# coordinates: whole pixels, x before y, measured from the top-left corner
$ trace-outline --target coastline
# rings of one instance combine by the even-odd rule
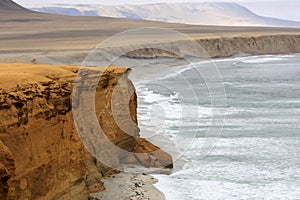
[[[95,46],[103,41],[108,37],[128,29],[132,29],[145,26],[149,27],[149,22],[140,21],[141,24],[136,25],[136,21],[130,21],[122,20],[124,23],[121,28],[113,23],[96,31],[95,28],[103,19],[99,18],[76,18],[53,15],[42,15],[34,14],[33,17],[44,18],[53,22],[52,27],[60,27],[58,32],[41,32],[46,27],[48,28],[44,30],[51,30],[48,22],[39,21],[31,26],[25,26],[17,21],[10,23],[8,28],[6,22],[1,22],[6,29],[1,37],[0,58],[0,63],[29,63],[33,65],[41,64],[60,65],[58,64],[73,65],[80,65],[89,53]],[[153,27],[168,28],[188,35],[205,49],[211,58],[226,58],[243,55],[268,55],[300,53],[300,29],[261,28],[237,27],[216,27],[188,26],[180,24],[172,24],[152,22]],[[148,65],[147,71],[148,79],[153,79],[151,66],[157,64],[157,59],[162,59],[158,62],[163,66],[169,66],[168,70],[162,69],[161,74],[167,74],[171,67],[186,64],[185,58],[190,57],[197,56],[198,52],[191,48],[183,41],[176,40],[177,38],[170,38],[168,36],[160,38],[162,43],[157,44],[158,49],[147,49],[141,49],[128,53],[124,59],[130,59],[122,66],[132,68],[141,64]],[[150,176],[122,173],[115,175],[115,178],[111,177],[103,180],[106,174],[91,174],[90,177],[93,181],[89,190],[103,190],[105,186],[108,190],[102,195],[117,195],[114,188],[121,188],[119,195],[132,197],[136,195],[133,199],[166,199],[165,195],[159,190],[158,180]],[[140,45],[139,41],[135,42],[130,40],[124,40],[122,44],[117,44],[108,48],[125,48],[134,49],[133,44]],[[185,52],[177,49],[172,54],[159,50],[159,47],[176,46],[184,45]],[[85,173],[83,169],[84,161],[81,155],[77,155],[81,160],[77,178],[83,178]],[[78,194],[83,194],[82,185],[77,185],[75,180],[72,189],[79,188],[76,192]],[[159,143],[160,139],[154,138],[151,142],[160,147]],[[58,200],[61,191],[52,193]],[[19,15],[7,17],[11,20],[18,19]],[[117,19],[104,19],[111,23]],[[63,22],[68,22],[69,26],[61,26]],[[136,75],[141,81],[145,76]],[[45,189],[45,193],[51,191],[51,189]],[[50,122],[45,120],[45,127]],[[176,150],[172,150],[171,154],[176,153]],[[66,194],[71,194],[71,191],[66,191]],[[77,29],[81,24],[82,30]],[[68,150],[64,150],[67,157]],[[33,81],[29,77],[28,82]],[[84,189],[85,195],[88,191]],[[15,27],[22,27],[16,30]],[[179,165],[183,166],[184,161]],[[56,166],[50,163],[49,166]],[[91,171],[94,172],[94,165]],[[105,182],[104,187],[101,181]],[[23,191],[19,194],[26,194]],[[29,19],[32,14],[28,14]],[[69,115],[67,119],[72,119]],[[58,143],[58,139],[53,142]],[[12,140],[11,145],[15,145]],[[49,159],[45,157],[43,161]],[[80,153],[79,150],[74,153]],[[88,164],[94,164],[92,161]],[[175,163],[175,169],[178,169]],[[154,141],[158,141],[157,145]],[[152,185],[156,183],[156,187]]]
[[[101,180],[109,175],[117,173],[115,169],[105,166],[87,151],[74,125],[74,116],[71,111],[71,95],[74,82],[79,66],[71,66],[33,65],[21,63],[1,64],[0,69],[1,82],[0,111],[2,121],[0,128],[0,158],[1,184],[5,190],[1,191],[0,195],[12,199],[36,199],[40,198],[55,199],[84,199],[88,198],[89,193],[103,191],[105,187]],[[134,89],[131,81],[127,78],[129,68],[111,67],[107,69],[103,68],[94,69],[93,74],[103,71],[107,79],[98,83],[96,95],[104,100],[96,104],[97,112],[104,112],[101,116],[109,115],[97,122],[109,137],[114,137],[115,144],[119,147],[139,153],[149,153],[149,155],[137,157],[126,157],[117,150],[111,153],[117,156],[120,165],[126,165],[143,166],[147,168],[172,168],[172,160],[171,156],[143,138],[139,137],[137,131],[135,136],[131,136],[121,130],[112,118],[111,107],[107,107],[111,99],[111,93],[121,77],[123,83],[118,85],[122,89],[116,98],[119,99],[120,111],[119,120],[128,125],[129,133],[135,132],[137,125],[127,122],[132,119],[137,123],[136,112],[136,95],[130,96],[131,119],[121,111],[126,108],[128,96]],[[95,146],[105,145],[105,141],[100,139],[88,138],[96,142]],[[60,170],[61,176],[56,177],[56,172]],[[40,183],[48,187],[39,188]],[[49,179],[49,177],[55,177],[55,179]],[[94,76],[87,78],[91,80]],[[109,121],[115,123],[107,123]]]
[[[166,198],[167,199],[174,200],[178,200],[183,199],[183,195],[181,193],[174,191],[174,187],[170,187],[170,182],[175,181],[174,177],[180,176],[180,171],[177,175],[176,172],[176,166],[177,161],[175,161],[174,164],[174,168],[175,173],[169,176],[165,175],[156,175],[158,174],[152,175],[159,181],[154,184],[154,185],[159,191],[163,192]],[[278,59],[277,58],[278,56],[287,58],[299,55],[299,53],[293,54],[295,53],[291,54],[265,55],[251,55],[245,56],[247,55],[239,56],[232,56],[224,58],[216,58],[212,61],[217,63],[220,62],[230,61],[238,63],[239,62],[244,62],[253,63],[257,62],[261,64],[267,62],[271,62]],[[158,135],[158,137],[151,137],[150,135],[150,141],[158,146],[163,147],[164,141],[163,137]],[[163,77],[167,74],[162,73],[158,75],[160,76],[158,77]],[[156,71],[160,71],[160,67],[155,67]],[[184,67],[181,69],[186,70],[184,69],[189,69],[189,67]],[[168,152],[174,157],[173,153],[169,151],[166,152]],[[169,58],[165,58],[165,63],[168,59]],[[140,127],[142,132],[143,131],[142,127]],[[261,61],[254,61],[258,59]],[[143,135],[147,137],[147,134]],[[150,82],[150,79],[147,81]],[[147,79],[147,75],[145,78]],[[133,80],[135,79],[130,78]],[[183,62],[178,62],[181,63]],[[170,74],[173,75],[175,74]],[[138,91],[137,92],[139,95]]]
[[[172,59],[183,60],[186,58],[200,58],[204,59],[217,58],[225,58],[237,56],[266,55],[293,54],[300,53],[300,28],[298,33],[290,33],[267,34],[262,35],[248,33],[247,36],[228,35],[224,36],[214,36],[214,34],[199,37],[197,36],[190,36],[195,42],[206,51],[198,53],[197,49],[193,49],[193,44],[189,41],[172,40],[162,39],[162,43],[153,46],[156,48],[145,48],[138,43],[131,45],[129,40],[127,43],[107,48],[118,55],[120,49],[138,49],[126,53],[122,58],[135,59],[142,59],[146,60],[157,59]],[[14,63],[49,64],[81,65],[88,55],[94,49],[90,47],[75,47],[71,45],[64,46],[64,48],[60,48],[59,43],[56,49],[49,49],[46,51],[39,49],[32,49],[29,51],[25,50],[21,53],[19,49],[20,47],[15,45],[14,49],[8,51],[4,51],[0,48],[1,53],[0,58],[0,63]],[[172,52],[167,52],[161,49],[167,49],[173,46],[182,47],[184,48],[177,48]],[[93,65],[93,62],[84,64]]]
[[[120,189],[120,194],[118,191],[118,194],[128,195],[131,196],[135,194],[138,198],[131,198],[134,199],[148,199],[146,198],[159,200],[162,199],[166,199],[166,194],[163,193],[160,189],[165,187],[164,183],[158,183],[160,176],[154,175],[155,179],[151,179],[151,176],[129,174],[123,173],[121,173],[117,175],[116,174],[115,178],[111,177],[107,179],[104,180],[105,186],[107,188],[120,188],[119,185],[122,184],[127,183],[126,186]],[[109,189],[106,191],[108,192],[104,191],[103,195],[111,195],[116,193],[114,192],[113,192]],[[132,183],[136,183],[139,185],[141,182],[142,187],[134,187],[133,188]],[[151,142],[155,144],[155,140],[151,141]],[[161,145],[157,144],[156,145],[160,146]],[[128,190],[129,186],[131,188]],[[158,141],[161,141],[159,140],[155,139]],[[165,62],[164,58],[163,61]],[[103,192],[99,193],[100,194]]]

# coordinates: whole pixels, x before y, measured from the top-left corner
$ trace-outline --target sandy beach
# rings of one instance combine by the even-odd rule
[[[157,183],[157,179],[152,176],[144,174],[140,174],[120,173],[121,174],[114,175],[107,178],[103,179],[106,189],[104,192],[91,194],[90,200],[99,200],[108,199],[117,200],[121,199],[132,200],[164,200],[165,198],[164,194],[155,188],[153,184]]]

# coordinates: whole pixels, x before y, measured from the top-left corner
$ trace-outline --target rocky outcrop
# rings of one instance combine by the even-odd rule
[[[0,199],[76,199],[80,200],[88,198],[89,193],[98,192],[104,190],[104,186],[101,181],[103,177],[118,172],[102,164],[85,148],[76,130],[72,113],[72,94],[73,84],[79,68],[75,66],[60,66],[17,64],[0,64],[0,176],[1,182]],[[135,91],[132,83],[127,77],[130,70],[125,68],[109,67],[103,73],[103,77],[96,88],[96,111],[99,123],[108,138],[121,149],[134,152],[143,153],[148,156],[137,156],[125,157],[114,152],[119,162],[123,163],[148,167],[172,168],[172,159],[170,155],[162,151],[158,147],[139,137],[136,112],[137,102]],[[118,122],[124,124],[127,130],[120,129],[112,114],[112,96],[115,86],[119,88],[116,94],[118,113]],[[103,141],[94,141],[98,146]],[[129,109],[131,118],[126,114]],[[129,130],[133,134],[127,134]]]
[[[212,37],[197,39],[193,39],[201,46],[197,47],[192,41],[177,41],[163,44],[154,45],[150,48],[136,48],[136,50],[128,52],[125,56],[136,58],[149,58],[166,57],[185,58],[186,56],[207,57],[215,58],[218,57],[227,57],[239,54],[259,55],[272,54],[285,54],[300,53],[300,35],[294,35],[270,34],[272,35],[250,36],[226,37]],[[200,50],[202,46],[206,53]],[[164,49],[170,49],[173,51],[168,51]]]

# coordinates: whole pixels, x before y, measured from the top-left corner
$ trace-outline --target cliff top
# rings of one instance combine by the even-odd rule
[[[44,82],[48,82],[52,80],[74,80],[77,72],[80,66],[65,65],[58,65],[58,66],[42,64],[35,64],[13,63],[9,63],[1,64],[0,62],[0,81],[1,89],[15,88],[19,85],[25,85]],[[106,72],[111,72],[119,74],[125,73],[129,69],[127,68],[112,66],[107,68],[105,67],[90,68],[96,70],[106,70]]]

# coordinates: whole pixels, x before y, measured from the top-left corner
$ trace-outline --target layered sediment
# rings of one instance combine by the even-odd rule
[[[162,43],[157,45],[152,48],[145,48],[139,49],[138,45],[136,50],[129,52],[125,55],[129,57],[140,58],[148,58],[167,57],[184,58],[188,56],[203,57],[207,58],[208,57],[214,58],[219,57],[228,57],[240,54],[255,55],[280,54],[285,54],[300,53],[300,34],[291,35],[281,34],[272,34],[268,35],[243,36],[221,37],[213,37],[211,36],[191,39],[190,41],[182,41],[184,40],[170,42],[166,43]],[[167,51],[162,49],[170,49],[173,51]],[[194,41],[200,46],[196,47]]]
[[[72,99],[73,85],[79,69],[77,66],[63,66],[16,64],[0,64],[0,187],[0,199],[87,199],[90,193],[102,191],[106,188],[101,181],[102,178],[118,172],[116,170],[106,166],[95,158],[85,147],[75,127],[72,112]],[[172,168],[172,160],[171,156],[146,140],[139,137],[139,132],[137,118],[137,101],[134,87],[128,77],[130,70],[126,68],[114,67],[96,69],[101,71],[102,76],[96,88],[95,99],[95,108],[99,124],[110,141],[120,148],[129,152],[148,153],[139,155],[132,155],[125,157],[118,152],[112,152],[116,157],[119,164],[129,164],[135,166],[162,168]],[[117,99],[117,122],[114,117],[112,96]],[[119,127],[119,122],[126,127],[126,132]],[[97,145],[101,145],[101,141],[92,141]],[[114,92],[115,86],[119,88],[117,92]],[[88,80],[91,77],[84,77]],[[128,109],[130,114],[128,118]]]

